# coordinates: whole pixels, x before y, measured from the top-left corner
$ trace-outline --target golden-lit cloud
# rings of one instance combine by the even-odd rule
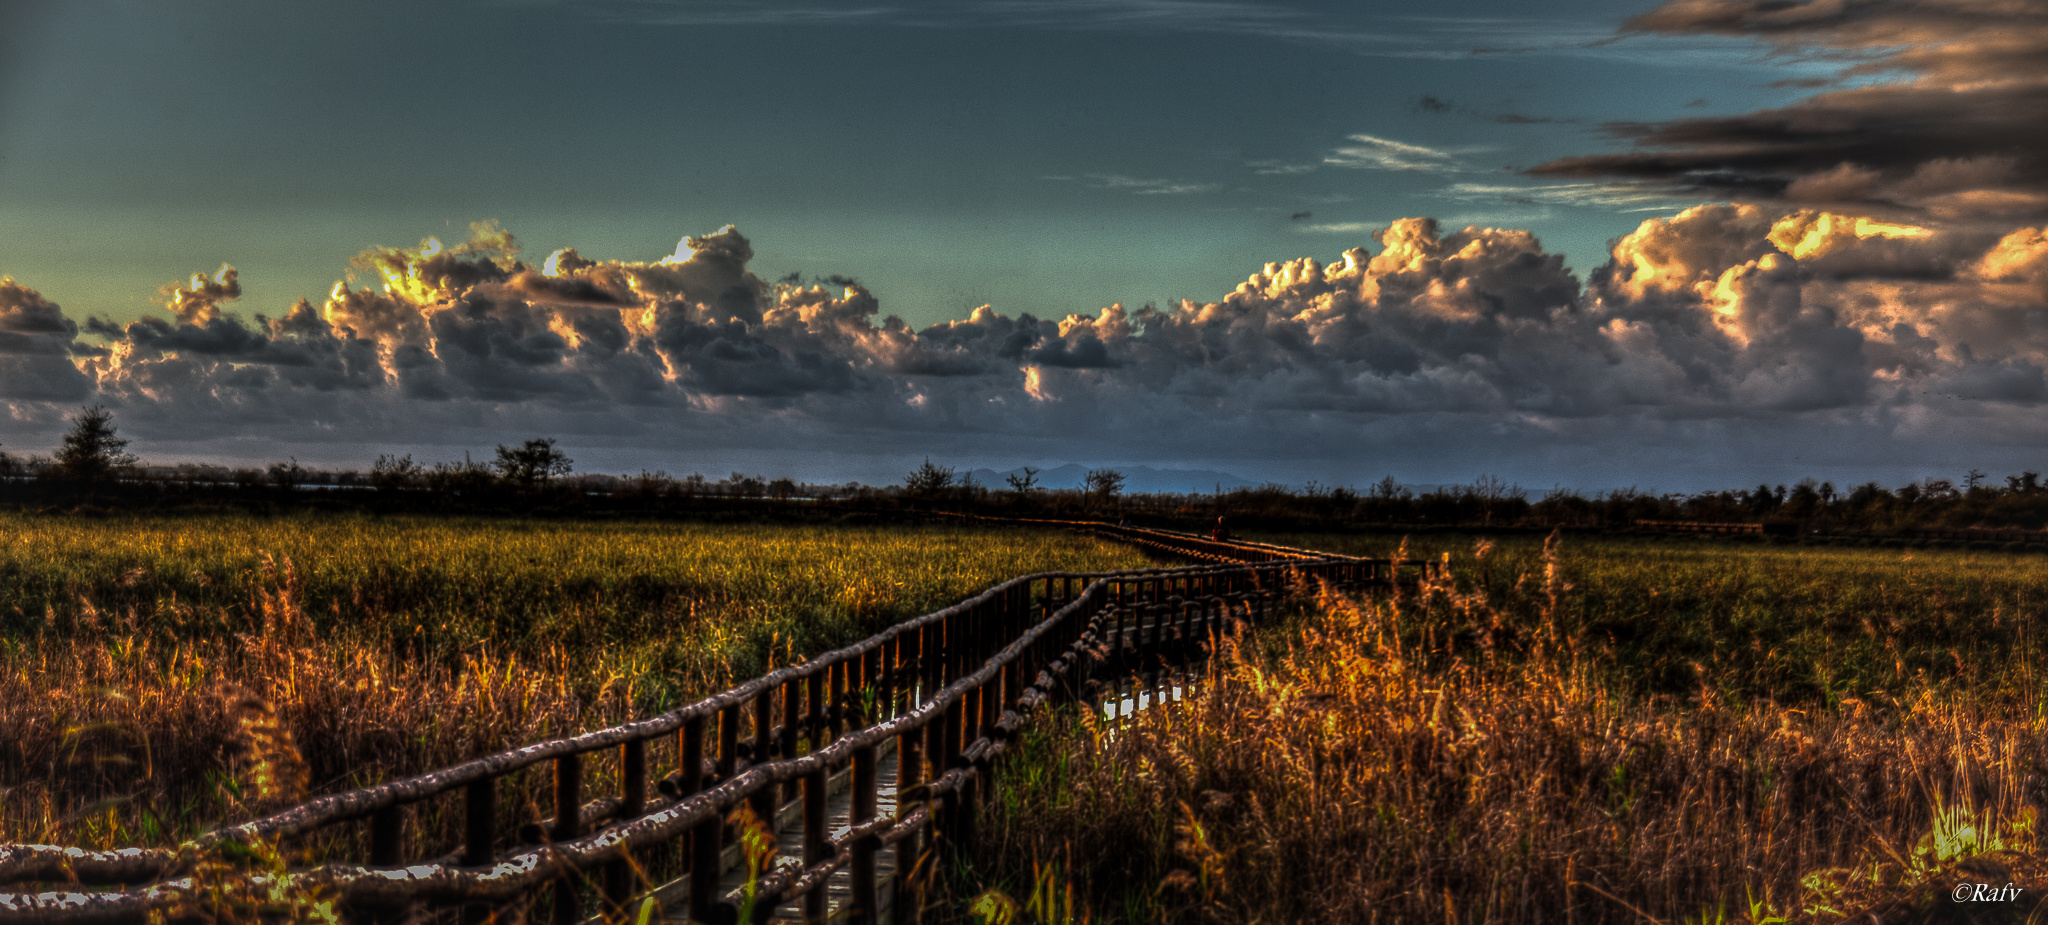
[[[219,307],[238,285],[230,268],[170,289],[172,314],[120,325],[88,321],[96,346],[50,301],[10,280],[0,285],[0,402],[105,401],[196,432],[230,435],[270,422],[304,422],[317,433],[377,433],[551,415],[660,442],[689,431],[747,445],[824,440],[890,446],[967,434],[1026,447],[1034,434],[1158,447],[1209,446],[1177,430],[1190,420],[1231,447],[1349,446],[1445,421],[1543,440],[1705,426],[1679,422],[1856,421],[1866,435],[1933,424],[1910,409],[1965,400],[1987,418],[2029,413],[2048,397],[2048,233],[2029,227],[1998,234],[1904,223],[1858,213],[1731,204],[1699,206],[1645,222],[1613,243],[1609,261],[1580,280],[1528,230],[1445,226],[1425,217],[1396,220],[1327,262],[1307,256],[1267,263],[1215,300],[1103,308],[1045,319],[983,305],[966,318],[918,329],[884,313],[881,297],[860,285],[771,284],[748,269],[754,248],[734,227],[683,239],[672,254],[642,261],[587,258],[565,247],[535,267],[519,260],[511,237],[488,225],[462,243],[364,250],[353,265],[375,272],[367,287],[338,282],[325,300],[246,320]]]
[[[1907,238],[1924,237],[1932,234],[1928,229],[1909,225],[1882,222],[1863,216],[1852,217],[1810,210],[1802,210],[1777,221],[1766,236],[1769,241],[1790,256],[1801,260],[1822,256],[1851,242],[1872,238]]]
[[[187,282],[166,284],[160,291],[166,298],[166,306],[181,323],[203,325],[219,317],[218,306],[220,302],[238,299],[242,293],[236,268],[224,263],[211,277],[195,272]]]

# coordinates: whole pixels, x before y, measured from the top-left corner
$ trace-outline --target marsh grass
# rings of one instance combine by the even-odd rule
[[[1061,855],[1086,860],[1070,874],[1097,922],[1610,922],[1933,921],[2021,921],[2039,912],[2048,881],[2037,832],[2048,730],[2031,666],[2039,654],[2014,625],[2038,617],[2026,600],[2038,579],[2013,564],[1966,557],[1902,567],[1897,554],[1814,561],[1741,557],[1593,562],[1564,557],[1555,543],[1523,551],[1471,546],[1451,558],[1451,574],[1404,595],[1361,599],[1321,595],[1296,623],[1264,629],[1242,646],[1227,643],[1185,701],[1114,724],[1086,711],[1063,712],[1031,736],[1007,776],[967,882],[1022,893],[1033,865]],[[1625,596],[1593,587],[1618,573],[1663,590],[1664,603],[1635,601],[1633,638],[1608,625]],[[2026,886],[2019,903],[1956,905],[1947,890],[1964,882]],[[1653,623],[1702,614],[1729,618],[1715,635]],[[1819,642],[1803,621],[1866,627],[1863,637]],[[2007,659],[1972,670],[1944,670],[1952,650]],[[1678,658],[1695,663],[1674,677],[1644,670]],[[1881,596],[1867,587],[1841,600],[1846,581],[1888,584]],[[1791,651],[1750,648],[1767,637]],[[1865,611],[1877,599],[1903,606]]]
[[[1134,567],[1144,560],[1129,549],[1059,533],[948,528],[779,527],[334,517],[118,517],[97,519],[0,515],[0,759],[0,842],[156,847],[317,794],[449,765],[481,754],[670,709],[735,681],[965,597],[996,581],[1035,570]],[[407,830],[413,856],[448,849],[461,809],[424,803]],[[538,819],[547,803],[544,769],[516,775],[501,799],[508,813]],[[593,761],[592,788],[607,786],[610,762]]]

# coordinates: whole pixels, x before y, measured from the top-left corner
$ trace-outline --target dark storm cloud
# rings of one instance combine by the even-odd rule
[[[73,401],[91,394],[92,382],[69,359],[78,330],[76,323],[63,315],[59,306],[9,277],[0,277],[0,401]]]
[[[2038,221],[2048,216],[2048,104],[2048,5],[2010,0],[1675,0],[1624,24],[1624,34],[1735,36],[1766,43],[1783,55],[1841,63],[1840,87],[1784,107],[1739,115],[1610,125],[1609,132],[1634,142],[1630,151],[1559,159],[1533,169],[1539,175],[1650,180],[1693,194],[1885,214],[1917,221],[2004,223]]]

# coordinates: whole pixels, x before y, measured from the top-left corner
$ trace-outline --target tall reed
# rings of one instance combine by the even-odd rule
[[[1130,549],[1054,532],[935,528],[785,527],[314,517],[146,517],[91,520],[0,515],[0,574],[15,577],[0,596],[0,790],[0,842],[119,846],[172,844],[208,827],[274,808],[290,796],[346,789],[672,708],[772,666],[851,641],[880,626],[945,605],[1012,575],[1042,570],[1133,567],[1145,561]],[[422,850],[442,850],[453,812],[417,824]]]
[[[1302,621],[1223,648],[1185,700],[1115,723],[1083,710],[1056,717],[1013,764],[975,867],[984,881],[1017,884],[1045,857],[1092,858],[1071,873],[1099,921],[1236,923],[1829,921],[1869,912],[1886,923],[1952,914],[1948,891],[1959,881],[2026,885],[2019,904],[1974,905],[1966,913],[2025,916],[2048,886],[2035,829],[2048,734],[2040,693],[1954,675],[1909,674],[1901,685],[1824,700],[1753,698],[1703,664],[1683,695],[1646,689],[1614,647],[1568,618],[1574,582],[1554,536],[1504,600],[1446,574],[1409,593],[1358,600],[1320,594]]]

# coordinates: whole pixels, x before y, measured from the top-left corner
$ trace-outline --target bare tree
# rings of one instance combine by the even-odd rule
[[[1085,476],[1084,483],[1086,491],[1108,500],[1121,492],[1126,483],[1126,477],[1116,470],[1104,468],[1089,471]]]
[[[1037,474],[1042,470],[1027,466],[1022,468],[1021,474],[1013,473],[1005,478],[1011,490],[1020,494],[1027,493],[1037,489]]]

